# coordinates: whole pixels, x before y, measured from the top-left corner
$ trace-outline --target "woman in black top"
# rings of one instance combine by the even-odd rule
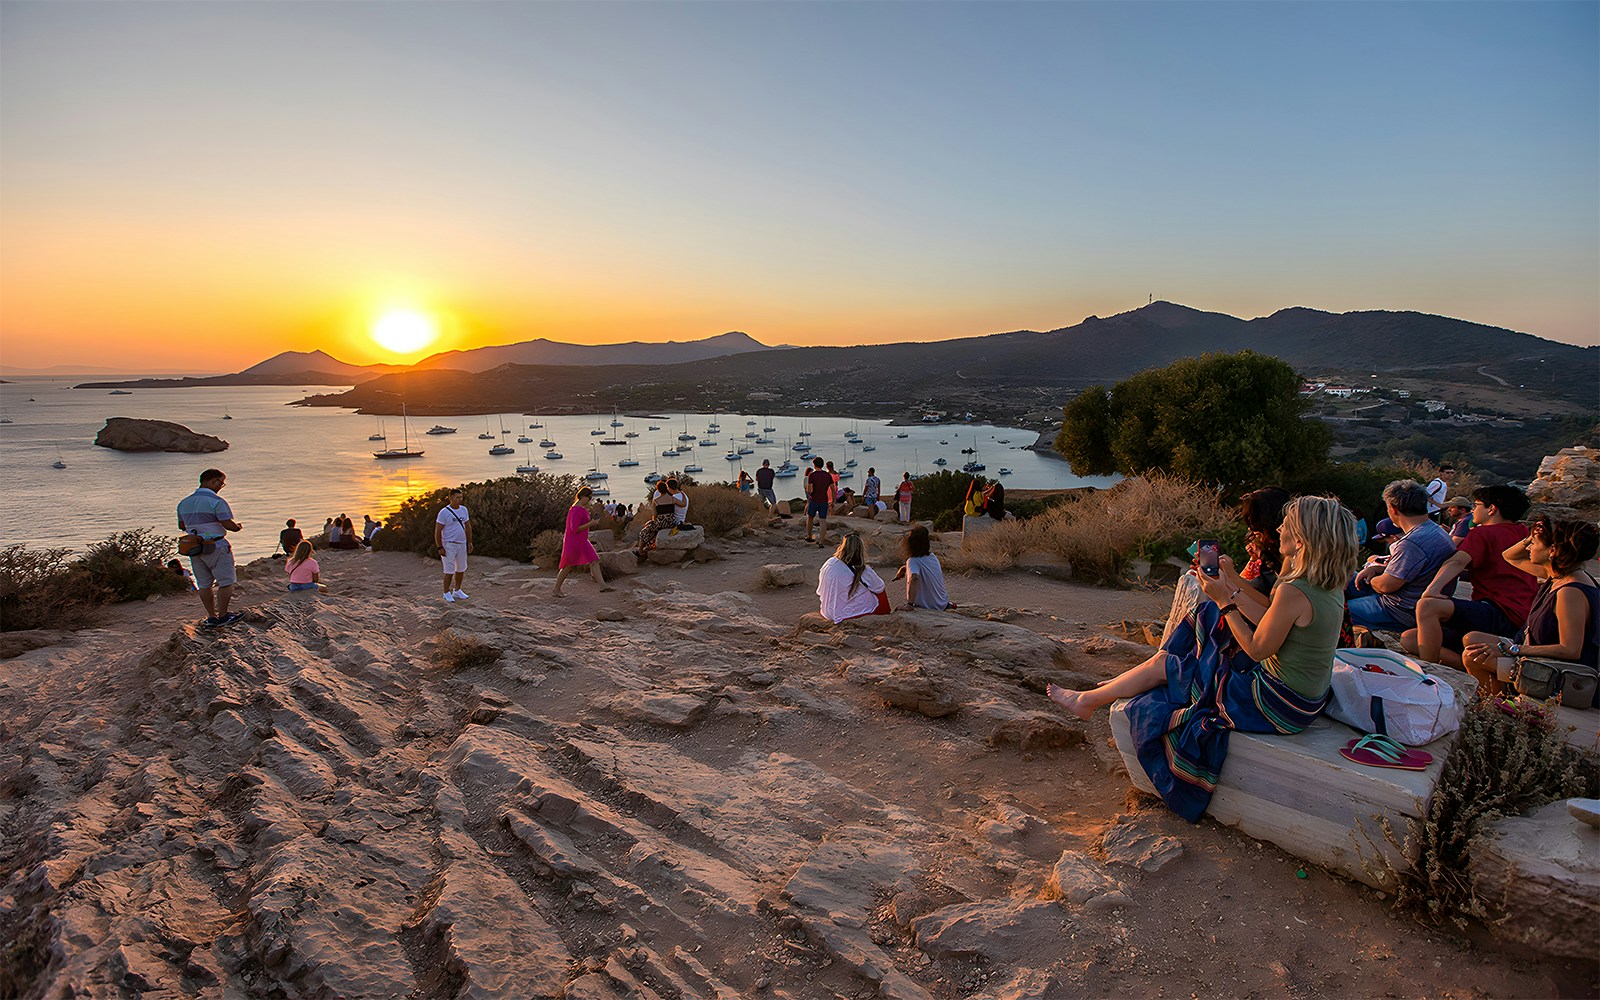
[[[678,503],[672,493],[669,481],[661,480],[656,483],[656,492],[652,499],[654,517],[642,527],[636,553],[641,559],[648,550],[654,546],[656,536],[663,530],[669,530],[676,526],[676,511]]]

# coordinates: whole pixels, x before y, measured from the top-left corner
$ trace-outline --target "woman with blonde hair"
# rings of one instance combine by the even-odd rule
[[[890,608],[885,584],[874,570],[866,564],[865,547],[859,533],[851,532],[844,537],[834,555],[826,561],[819,572],[818,592],[821,613],[831,621],[836,623],[852,618],[876,614],[889,614]]]
[[[1209,599],[1173,629],[1161,649],[1145,662],[1090,691],[1072,691],[1049,685],[1049,697],[1081,719],[1121,698],[1130,698],[1127,712],[1140,763],[1171,809],[1196,823],[1208,805],[1226,755],[1229,730],[1292,735],[1310,725],[1328,701],[1334,655],[1344,611],[1344,586],[1359,562],[1354,517],[1333,498],[1299,497],[1289,502],[1277,533],[1284,564],[1267,606],[1238,601],[1242,589],[1227,579],[1199,574],[1200,586]]]
[[[560,565],[552,596],[563,598],[562,584],[573,569],[587,566],[600,591],[607,592],[614,589],[606,585],[600,566],[598,554],[589,538],[589,532],[600,523],[589,509],[593,496],[592,487],[584,486],[577,491],[567,516]]]
[[[295,547],[292,554],[285,564],[285,568],[288,578],[287,588],[290,592],[313,591],[326,594],[328,588],[320,582],[320,565],[313,557],[313,546],[309,540],[301,540]]]

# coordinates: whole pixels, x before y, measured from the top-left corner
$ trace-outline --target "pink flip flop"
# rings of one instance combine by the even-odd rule
[[[1424,751],[1410,749],[1382,734],[1372,734],[1357,740],[1353,740],[1340,750],[1341,756],[1358,764],[1374,767],[1409,770],[1424,770],[1433,760],[1432,755]]]

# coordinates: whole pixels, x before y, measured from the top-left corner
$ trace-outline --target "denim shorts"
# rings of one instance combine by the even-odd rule
[[[807,504],[806,514],[808,518],[813,517],[826,520],[829,512],[829,504],[825,501],[820,502],[812,501]]]
[[[304,583],[289,583],[287,586],[289,592],[299,592],[317,589],[318,584],[314,582],[308,582]]]

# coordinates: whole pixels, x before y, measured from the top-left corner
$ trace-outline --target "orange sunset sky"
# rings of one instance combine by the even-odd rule
[[[1600,341],[1600,80],[1596,4],[426,4],[179,4],[132,2],[0,4],[0,363],[9,369],[85,364],[134,371],[235,371],[284,350],[322,350],[352,363],[411,361],[433,351],[542,338],[585,343],[697,339],[739,329],[767,344],[857,344],[1055,328],[1141,306],[1150,296],[1249,318],[1296,304],[1334,311],[1411,308],[1578,343]],[[373,323],[395,308],[430,316],[438,339],[402,356],[373,341]]]

